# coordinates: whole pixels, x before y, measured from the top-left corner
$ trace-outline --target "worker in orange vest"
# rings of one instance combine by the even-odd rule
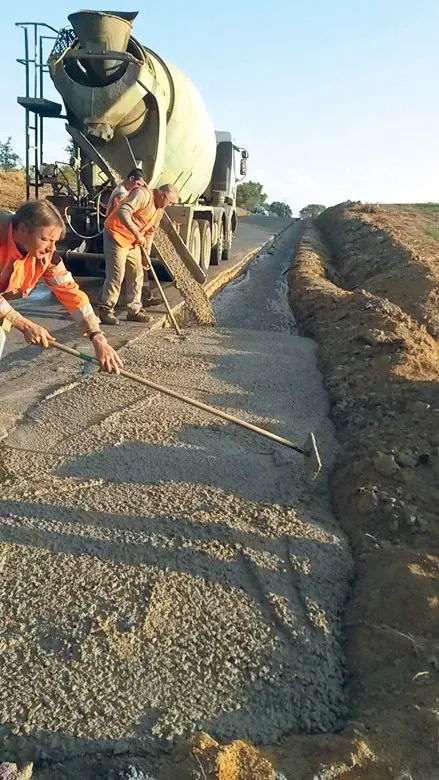
[[[90,338],[101,367],[110,373],[118,373],[122,363],[117,353],[108,343],[86,293],[80,290],[55,248],[56,242],[65,236],[65,226],[61,214],[48,200],[26,202],[14,213],[4,210],[0,210],[0,358],[4,347],[7,332],[13,327],[21,332],[28,344],[38,344],[47,348],[55,339],[46,329],[21,315],[10,303],[11,299],[28,296],[40,280],[44,281],[72,316],[84,334]]]
[[[110,195],[106,209],[106,218],[110,215],[113,210],[118,207],[132,189],[137,186],[147,186],[144,171],[140,168],[133,168],[124,179],[115,186]],[[148,270],[144,268],[144,286],[142,290],[142,305],[151,305],[152,296],[149,283]]]
[[[106,268],[106,275],[99,310],[100,319],[106,325],[119,325],[119,320],[116,316],[114,310],[118,300],[122,283],[125,276],[126,295],[128,312],[127,320],[135,322],[147,323],[150,318],[142,306],[142,288],[144,280],[144,268],[141,247],[146,255],[145,268],[147,268],[155,230],[159,224],[165,207],[178,201],[178,190],[174,185],[168,184],[152,190],[144,186],[135,186],[120,204],[107,218],[104,225],[103,239]],[[161,300],[156,298],[150,293],[149,297],[144,301],[143,306],[152,306],[160,304]]]

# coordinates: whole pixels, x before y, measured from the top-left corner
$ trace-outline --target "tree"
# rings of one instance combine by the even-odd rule
[[[64,149],[64,150],[67,154],[69,159],[71,158],[75,158],[77,153],[77,151],[74,143],[72,138],[69,138],[67,145]]]
[[[271,205],[267,206],[268,210],[273,213],[280,217],[285,217],[292,218],[292,211],[289,205],[284,202],[274,201]]]
[[[300,210],[299,215],[302,220],[308,217],[316,218],[324,211],[326,210],[326,206],[317,204],[310,204]]]
[[[0,142],[0,169],[4,171],[9,171],[18,169],[23,167],[20,157],[14,150],[12,144],[12,138],[9,136],[5,142]]]
[[[253,211],[256,206],[265,204],[267,196],[263,191],[263,187],[262,183],[249,181],[249,182],[238,184],[236,201],[238,206],[249,211]]]

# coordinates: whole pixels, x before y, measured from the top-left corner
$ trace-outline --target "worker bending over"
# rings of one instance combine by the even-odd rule
[[[10,300],[29,295],[39,280],[43,280],[69,312],[83,333],[90,338],[101,367],[108,371],[117,373],[122,363],[117,353],[108,343],[90,303],[88,296],[79,287],[56,250],[56,243],[65,236],[65,224],[59,211],[47,200],[25,202],[15,213],[0,209],[0,358],[4,347],[7,332],[13,327],[21,332],[28,344],[38,344],[47,348],[54,337],[43,327],[24,317],[11,306]]]

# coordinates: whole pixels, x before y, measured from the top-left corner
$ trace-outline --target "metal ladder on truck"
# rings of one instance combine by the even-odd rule
[[[25,67],[25,97],[17,97],[17,101],[25,110],[25,158],[26,180],[26,199],[33,197],[37,199],[41,184],[41,171],[43,162],[44,118],[63,118],[61,104],[44,98],[44,75],[50,72],[44,54],[45,41],[56,41],[59,36],[58,30],[45,23],[35,22],[21,22],[15,24],[24,30],[24,57],[16,60]],[[55,34],[53,35],[43,34],[46,30]],[[44,32],[40,32],[40,28],[45,28]]]

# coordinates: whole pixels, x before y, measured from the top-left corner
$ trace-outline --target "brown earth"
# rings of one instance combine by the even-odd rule
[[[370,779],[416,776],[425,780],[435,777],[438,766],[439,617],[439,346],[433,325],[439,286],[439,242],[434,238],[439,212],[433,207],[366,206],[348,203],[327,210],[316,222],[321,231],[307,225],[290,273],[291,300],[300,329],[318,341],[321,367],[332,404],[332,414],[344,452],[332,476],[332,496],[339,521],[349,536],[357,563],[357,577],[345,617],[346,654],[349,666],[353,726],[364,744],[363,766],[341,773],[342,758],[334,754],[334,776]]]
[[[0,208],[14,210],[22,203],[26,200],[25,175],[23,171],[15,171],[13,172],[0,172]]]
[[[14,171],[0,172],[0,208],[15,211],[26,199],[26,194],[25,175],[24,171]],[[52,189],[49,185],[45,185],[40,188],[40,198],[52,194]]]

